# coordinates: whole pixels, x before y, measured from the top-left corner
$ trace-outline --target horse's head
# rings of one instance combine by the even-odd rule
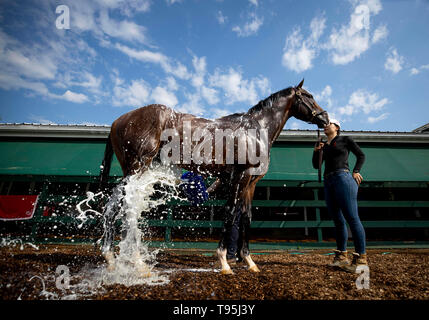
[[[294,88],[294,100],[293,104],[291,108],[291,115],[303,121],[310,123],[316,124],[319,128],[323,128],[324,126],[329,124],[329,118],[327,112],[322,109],[317,103],[309,92],[302,88],[304,81],[303,79],[299,85]]]

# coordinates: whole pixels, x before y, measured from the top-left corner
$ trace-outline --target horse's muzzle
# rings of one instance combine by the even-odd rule
[[[319,127],[317,128],[323,128],[327,125],[329,124],[329,117],[327,112],[325,111],[323,111],[319,113],[314,117],[313,122],[314,123]]]

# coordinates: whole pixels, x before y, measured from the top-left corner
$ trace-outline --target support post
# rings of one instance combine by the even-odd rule
[[[171,222],[173,221],[172,216],[172,210],[171,206],[168,206],[167,213],[167,225],[165,228],[165,242],[171,242]]]
[[[317,227],[317,235],[318,241],[320,244],[323,240],[322,232],[322,228],[320,227],[321,226]],[[316,220],[318,224],[319,226],[321,221],[320,214],[320,208],[318,207],[316,207]],[[314,190],[313,188],[314,200],[319,200],[318,194],[318,190],[316,187]]]
[[[30,240],[32,242],[36,242],[37,238],[37,234],[39,227],[39,223],[41,223],[41,218],[42,220],[44,207],[46,201],[48,190],[48,185],[49,185],[48,181],[44,181],[41,193],[39,195],[37,203],[37,207],[35,211],[35,213],[32,219],[32,227],[31,231]]]

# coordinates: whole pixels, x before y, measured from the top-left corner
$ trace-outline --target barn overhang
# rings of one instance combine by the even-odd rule
[[[0,176],[11,175],[15,176],[30,175],[37,176],[90,177],[98,176],[105,146],[105,141],[110,130],[109,126],[40,125],[28,124],[0,124]],[[359,143],[366,156],[366,160],[362,172],[367,182],[376,181],[429,182],[429,135],[409,132],[381,132],[343,131],[342,135],[350,136]],[[274,144],[270,154],[270,163],[269,170],[261,181],[318,181],[317,170],[313,169],[311,162],[313,146],[317,136],[317,130],[283,130]],[[118,161],[114,158],[110,174],[119,178],[122,174]],[[355,158],[352,154],[349,160],[351,169],[354,165]]]

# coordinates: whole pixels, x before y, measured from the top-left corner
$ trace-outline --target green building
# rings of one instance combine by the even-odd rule
[[[36,211],[32,219],[24,221],[0,221],[0,237],[25,236],[32,241],[92,241],[99,237],[102,222],[95,220],[83,229],[76,229],[76,204],[84,198],[87,191],[97,192],[99,169],[104,152],[106,138],[111,128],[104,126],[13,124],[0,124],[0,195],[39,195]],[[366,156],[366,161],[362,170],[364,181],[359,190],[358,200],[359,212],[367,233],[368,245],[410,246],[429,246],[429,143],[428,124],[410,132],[385,132],[343,131],[342,135],[349,135],[359,144]],[[318,182],[318,172],[312,168],[311,159],[314,144],[317,136],[315,130],[284,130],[271,148],[269,172],[258,183],[253,203],[252,239],[262,247],[330,246],[334,240],[334,229],[325,207],[323,191],[323,185]],[[214,246],[222,225],[223,199],[211,199],[201,207],[192,207],[185,203],[172,204],[148,214],[151,239],[182,247],[204,241],[209,246]],[[121,178],[121,169],[115,158],[111,170],[111,181],[112,185]],[[350,166],[354,166],[355,158],[351,153]],[[59,226],[52,230],[51,225]]]

